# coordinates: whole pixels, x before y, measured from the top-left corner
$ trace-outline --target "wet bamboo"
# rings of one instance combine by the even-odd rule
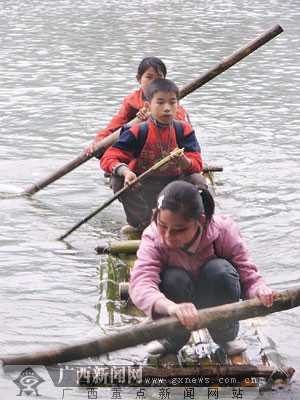
[[[218,366],[201,366],[178,368],[167,368],[143,369],[143,377],[154,377],[158,376],[164,379],[168,379],[174,377],[195,377],[199,376],[208,377],[237,377],[241,379],[251,377],[256,377],[269,378],[271,375],[273,379],[290,379],[293,375],[295,371],[292,367],[285,367],[278,369],[269,366],[261,365],[256,366],[252,365],[220,365]]]
[[[140,244],[140,240],[116,240],[109,243],[100,244],[100,245],[96,247],[95,251],[99,254],[122,254],[120,253],[132,254],[136,253],[137,250]]]
[[[135,179],[121,189],[117,192],[109,199],[105,202],[98,208],[80,221],[58,238],[58,240],[63,240],[83,224],[89,220],[117,199],[126,191],[133,186],[140,182],[141,182],[151,175],[161,167],[170,161],[170,156],[176,154],[181,154],[185,149],[178,149],[173,151],[170,155],[159,161],[154,165]]]
[[[183,98],[216,77],[241,60],[278,35],[283,31],[282,27],[277,24],[243,46],[239,49],[223,59],[211,68],[200,75],[190,83],[186,84],[180,91],[180,98]],[[100,157],[104,154],[105,150],[117,141],[119,137],[120,129],[100,141],[96,143],[92,155],[86,156],[83,152],[73,160],[63,166],[51,174],[35,183],[23,191],[21,195],[30,196],[49,185],[81,165],[94,156]],[[137,118],[136,118],[130,122],[134,124],[141,121]]]
[[[84,343],[40,352],[10,357],[1,357],[2,365],[51,365],[103,355],[121,349],[135,346],[168,336],[176,330],[179,332],[184,328],[175,317],[164,318],[156,322],[151,322],[148,324],[143,324],[115,334]],[[230,322],[235,321],[262,316],[289,309],[300,306],[300,287],[296,287],[281,292],[276,295],[272,306],[268,308],[262,305],[259,299],[257,298],[220,306],[203,309],[198,311],[199,320],[194,328],[197,329],[219,325]]]

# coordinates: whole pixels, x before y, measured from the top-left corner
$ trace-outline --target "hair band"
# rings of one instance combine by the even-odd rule
[[[162,195],[158,198],[157,203],[157,207],[158,209],[162,208],[162,204],[165,196],[163,195]]]

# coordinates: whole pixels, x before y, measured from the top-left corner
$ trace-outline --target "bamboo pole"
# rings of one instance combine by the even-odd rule
[[[45,366],[98,356],[121,349],[136,346],[150,341],[156,339],[160,339],[168,336],[174,334],[174,330],[180,331],[184,328],[175,317],[161,319],[156,322],[152,322],[145,324],[105,337],[84,343],[61,348],[18,356],[1,358],[2,365],[45,365]],[[218,326],[229,322],[247,319],[266,315],[300,306],[300,287],[296,287],[281,292],[276,295],[272,306],[268,308],[262,305],[258,298],[243,301],[204,309],[198,311],[198,315],[199,319],[194,328],[196,330],[217,325]]]
[[[181,154],[184,150],[183,148],[172,151],[167,157],[166,157],[158,162],[150,168],[117,192],[109,199],[105,202],[98,208],[80,221],[58,238],[58,240],[63,240],[83,224],[89,220],[93,217],[98,213],[104,209],[114,201],[120,197],[124,192],[136,184],[141,182],[151,175],[161,167],[170,161],[172,155],[178,154],[177,155]]]
[[[238,377],[242,379],[250,377],[254,377],[269,378],[271,375],[273,379],[290,379],[296,370],[290,367],[285,367],[278,369],[269,366],[261,365],[257,366],[251,365],[219,365],[217,366],[195,366],[180,368],[166,368],[144,369],[143,372],[143,377],[146,378],[156,377],[158,376],[164,379],[168,379],[174,377],[195,377],[199,376],[210,377]]]
[[[109,147],[118,140],[121,128],[119,129],[107,137],[100,141],[95,144],[92,154],[88,156],[81,152],[80,155],[75,158],[51,174],[35,183],[26,189],[21,193],[21,196],[30,196],[36,193],[40,190],[44,188],[78,167],[93,157],[101,157],[104,153],[108,147]],[[130,122],[134,124],[141,122],[138,118],[136,118]]]
[[[95,249],[98,254],[119,254],[123,253],[130,254],[135,254],[139,246],[141,241],[139,240],[116,240],[109,243],[106,243],[98,245]]]
[[[250,54],[260,47],[265,44],[278,35],[284,30],[280,25],[276,24],[268,30],[263,33],[239,49],[223,59],[207,71],[206,71],[192,82],[183,87],[180,92],[182,98],[184,97],[205,84]]]
[[[190,83],[186,84],[180,91],[180,99],[184,97],[213,79],[244,58],[256,50],[281,33],[284,29],[279,25],[277,24],[272,27],[239,49],[223,59],[211,68],[200,75]],[[105,150],[117,141],[119,137],[120,129],[95,144],[92,155],[86,156],[83,152],[73,160],[63,166],[51,174],[35,183],[26,189],[20,194],[23,196],[30,196],[54,182],[95,156],[100,157],[104,154]],[[141,122],[138,118],[136,118],[130,122],[133,124]]]
[[[105,243],[98,245],[95,249],[98,254],[119,254],[124,253],[129,254],[133,254],[137,251],[141,241],[138,239],[136,240],[115,240],[108,243]]]

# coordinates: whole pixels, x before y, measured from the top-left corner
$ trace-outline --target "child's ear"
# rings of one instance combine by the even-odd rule
[[[151,111],[150,104],[148,101],[145,101],[144,104],[146,111]]]
[[[136,75],[136,79],[139,84],[141,83],[141,80],[139,75]]]
[[[200,224],[203,225],[205,223],[206,219],[206,218],[205,214],[202,213],[200,217]]]

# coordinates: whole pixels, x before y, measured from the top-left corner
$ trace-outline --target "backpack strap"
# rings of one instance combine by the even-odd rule
[[[145,144],[148,134],[148,121],[139,124],[139,130],[138,134],[137,145],[136,149],[134,153],[134,157],[137,158],[141,152]],[[133,127],[134,126],[129,123],[123,125],[120,131],[120,135],[121,137],[123,133]]]
[[[147,121],[146,121],[139,124],[139,129],[137,141],[137,147],[134,153],[134,157],[137,158],[141,152],[145,144],[148,134],[149,127]]]
[[[176,120],[173,120],[173,124],[175,131],[176,137],[176,141],[178,145],[179,148],[183,147],[182,144],[182,140],[184,136],[184,129],[183,125],[180,121]]]

